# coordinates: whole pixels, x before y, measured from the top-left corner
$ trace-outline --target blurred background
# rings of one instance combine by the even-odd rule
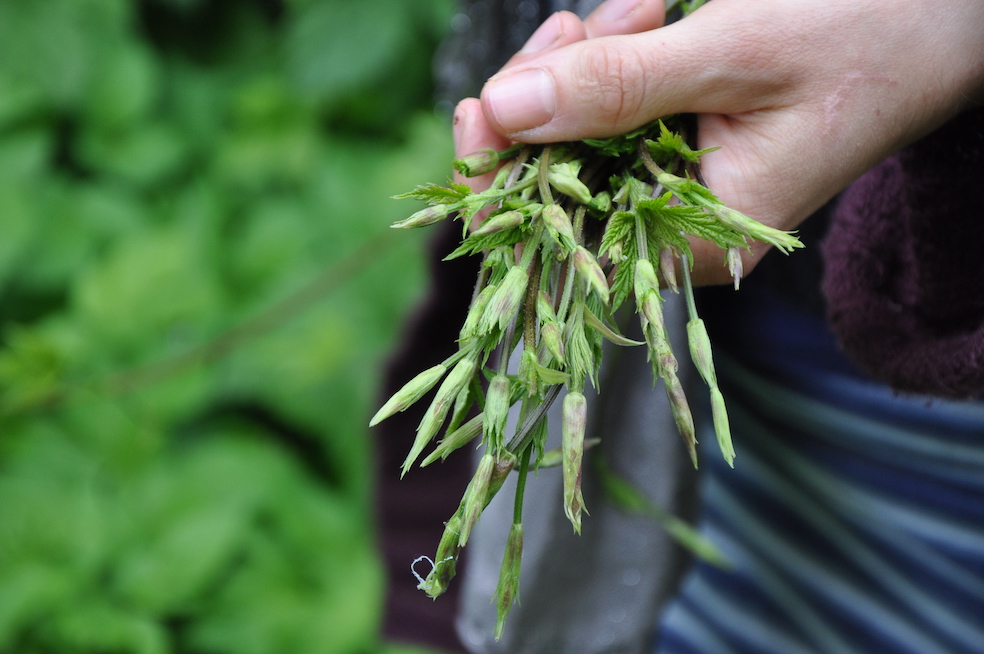
[[[383,362],[410,307],[423,290],[425,234],[388,231],[387,225],[421,207],[389,196],[448,176],[451,151],[448,118],[434,109],[431,60],[452,18],[454,0],[0,0],[0,652],[129,654],[230,653],[350,654],[411,652],[379,641],[383,577],[371,519],[371,439],[366,424],[375,407]]]

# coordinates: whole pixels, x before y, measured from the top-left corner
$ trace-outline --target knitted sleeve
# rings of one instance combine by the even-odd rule
[[[863,370],[901,392],[953,398],[970,398],[984,396],[984,198],[984,109],[964,113],[925,138],[884,161],[853,184],[842,196],[824,245],[825,274],[823,285],[830,322],[844,350]]]

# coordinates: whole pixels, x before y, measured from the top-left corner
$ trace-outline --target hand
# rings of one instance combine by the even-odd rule
[[[610,0],[583,23],[571,14],[555,14],[484,88],[480,100],[463,100],[456,113],[456,141],[459,154],[486,146],[501,147],[510,141],[547,142],[616,135],[667,114],[698,113],[698,147],[721,147],[703,158],[703,174],[709,186],[729,205],[758,220],[783,229],[792,229],[872,165],[984,97],[984,4],[978,0],[956,0],[942,5],[934,0],[714,0],[681,22],[662,28],[662,1],[643,1],[625,18],[612,22],[604,18],[625,1]],[[719,251],[695,244],[695,282],[726,283],[730,278]],[[758,244],[744,262],[747,273],[764,254],[766,248]]]

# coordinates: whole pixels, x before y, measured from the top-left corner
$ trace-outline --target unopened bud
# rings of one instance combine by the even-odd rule
[[[735,452],[731,435],[729,420],[723,396],[717,387],[711,389],[710,396],[712,411],[712,417],[716,435],[720,450],[725,460],[729,466],[734,467]]]
[[[519,584],[524,537],[522,523],[512,523],[508,536],[495,595],[497,602],[497,617],[494,636],[497,641],[501,638],[505,621],[513,603],[519,601]]]
[[[453,168],[466,177],[474,177],[491,171],[499,164],[499,159],[497,151],[491,148],[483,148],[457,159],[453,160]]]
[[[432,569],[425,579],[418,584],[418,588],[424,591],[430,598],[435,599],[446,591],[449,583],[456,573],[456,565],[461,548],[458,544],[463,512],[460,507],[446,524],[435,555],[435,559]]]
[[[634,277],[634,287],[637,309],[654,329],[654,334],[658,339],[662,339],[665,330],[661,304],[662,298],[659,292],[659,285],[654,268],[648,259],[638,259],[635,266]]]
[[[524,215],[518,211],[507,211],[485,219],[479,227],[472,232],[472,236],[486,235],[521,225],[524,221]]]
[[[560,328],[556,322],[547,322],[542,325],[541,330],[541,339],[548,350],[555,360],[562,365],[565,363],[565,351]]]
[[[560,192],[574,199],[583,204],[589,204],[592,200],[592,194],[586,185],[577,178],[581,167],[573,162],[551,164],[548,169],[548,183]]]
[[[404,411],[415,403],[435,385],[444,375],[447,369],[442,363],[420,373],[407,383],[380,408],[370,421],[369,426],[373,426],[398,412]]]
[[[707,385],[712,388],[717,387],[717,382],[713,362],[710,340],[703,319],[698,318],[688,322],[687,326],[688,342],[692,358],[697,369]]]
[[[804,247],[800,240],[792,234],[770,227],[752,219],[737,211],[721,204],[716,204],[710,208],[717,219],[737,232],[750,238],[767,243],[786,253],[790,252],[794,249]]]
[[[676,272],[676,265],[678,260],[674,249],[669,246],[664,246],[660,251],[660,263],[659,261],[660,270],[667,285],[670,290],[675,293],[679,292],[679,287]]]
[[[624,243],[620,241],[610,244],[607,253],[609,258],[612,262],[619,263],[623,260],[624,256],[623,252],[624,248]]]
[[[645,293],[649,291],[659,291],[659,281],[652,263],[647,259],[640,258],[635,262],[634,277],[634,287],[636,292],[637,298],[640,297],[640,293]]]
[[[486,499],[488,504],[501,488],[509,474],[515,467],[518,461],[516,456],[505,449],[502,453],[496,456]]]
[[[645,318],[655,331],[657,338],[662,338],[665,328],[662,311],[662,298],[656,291],[648,291],[645,296],[639,309]]]
[[[460,340],[465,340],[478,334],[478,330],[483,316],[492,297],[498,287],[489,285],[483,288],[472,303],[462,327],[459,337]]]
[[[694,468],[698,466],[696,447],[696,436],[692,413],[681,383],[673,370],[665,369],[661,375],[664,381],[664,385],[678,431],[682,438],[691,458]]]
[[[486,499],[494,466],[494,456],[490,453],[486,453],[482,457],[474,475],[468,485],[462,499],[462,520],[459,535],[459,546],[464,547],[474,526],[486,505]]]
[[[657,176],[657,182],[668,189],[678,193],[689,191],[686,187],[687,183],[686,179],[667,172],[663,172]]]
[[[577,246],[573,254],[573,258],[576,271],[582,276],[595,291],[606,305],[609,303],[609,298],[610,292],[606,276],[594,256],[584,246]]]
[[[443,438],[431,454],[426,457],[421,463],[422,468],[440,459],[446,459],[450,454],[473,440],[482,434],[483,428],[483,413],[472,418]]]
[[[606,191],[602,191],[595,195],[594,195],[589,205],[589,210],[594,214],[604,216],[611,210],[612,204],[611,194]]]
[[[515,317],[525,297],[528,280],[528,273],[519,266],[513,266],[507,273],[490,300],[480,322],[479,328],[482,333],[489,333],[496,325],[501,330],[505,329]]]
[[[459,361],[447,376],[439,388],[431,404],[417,429],[415,440],[407,457],[403,463],[401,475],[405,475],[427,445],[437,433],[444,422],[452,404],[456,399],[459,393],[470,381],[476,367],[476,360],[466,358]]]
[[[551,237],[563,248],[568,252],[572,252],[576,246],[572,225],[569,217],[566,212],[557,204],[549,204],[542,209],[541,217],[544,222]]]
[[[499,451],[502,446],[502,442],[511,401],[511,385],[507,375],[497,374],[490,383],[486,399],[483,424],[483,430],[487,445],[492,451]]]
[[[564,507],[565,513],[578,534],[581,529],[581,514],[584,509],[581,488],[584,439],[587,417],[587,404],[583,393],[570,391],[564,399],[562,415],[562,432]]]
[[[524,348],[520,360],[517,373],[517,377],[525,387],[529,396],[533,396],[539,394],[539,387],[540,383],[538,367],[538,360],[535,352],[529,348]]]
[[[537,297],[537,303],[536,307],[538,319],[542,322],[556,322],[557,319],[552,299],[547,294],[542,291],[539,291]]]
[[[399,229],[424,227],[441,221],[445,219],[450,211],[449,207],[444,204],[438,204],[421,210],[413,214],[407,218],[392,224],[391,228]]]

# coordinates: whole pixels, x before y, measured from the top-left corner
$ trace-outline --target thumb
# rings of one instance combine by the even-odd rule
[[[669,26],[636,34],[608,36],[576,42],[500,72],[487,82],[481,94],[483,112],[491,128],[512,139],[530,142],[546,142],[604,137],[623,133],[662,116],[677,113],[736,113],[766,107],[777,89],[789,81],[780,58],[770,52],[778,47],[760,38],[748,38],[749,30],[741,28],[756,19],[748,10],[739,14],[732,3],[710,3],[685,19]]]

